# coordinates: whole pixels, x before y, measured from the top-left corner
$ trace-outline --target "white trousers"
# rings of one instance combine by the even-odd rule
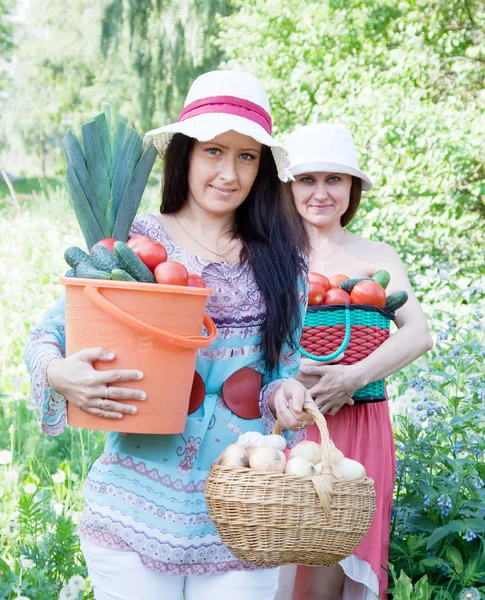
[[[184,600],[273,600],[278,587],[279,568],[275,568],[249,571],[233,571],[217,575],[197,576],[189,576],[167,575],[147,569],[135,552],[127,552],[108,549],[81,538],[81,547],[85,557],[91,583],[97,600],[181,600],[183,595]]]

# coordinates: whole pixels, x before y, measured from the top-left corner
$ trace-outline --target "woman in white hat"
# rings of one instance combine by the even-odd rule
[[[388,293],[404,289],[409,295],[409,300],[396,314],[398,331],[368,357],[353,365],[322,364],[303,358],[299,379],[308,389],[326,417],[330,434],[336,446],[349,458],[357,460],[365,466],[368,476],[374,479],[377,496],[377,509],[371,528],[356,552],[338,566],[330,568],[298,567],[293,593],[294,570],[284,569],[278,600],[306,600],[313,598],[320,600],[371,600],[377,595],[384,599],[387,586],[387,569],[390,521],[395,473],[395,454],[388,402],[355,403],[351,395],[369,383],[386,377],[407,365],[432,347],[432,340],[425,317],[412,289],[402,261],[393,249],[385,243],[368,240],[351,233],[346,228],[358,209],[362,192],[372,189],[372,180],[359,169],[356,150],[350,132],[343,127],[330,124],[315,124],[297,129],[289,137],[287,144],[291,162],[289,170],[295,179],[291,184],[296,207],[303,220],[308,239],[309,270],[329,276],[345,274],[352,278],[370,277],[379,269],[386,269],[391,275]],[[321,436],[313,425],[307,432],[307,439],[319,441]]]
[[[281,181],[286,181],[287,154],[272,138],[268,98],[259,81],[250,74],[224,71],[203,74],[193,83],[178,122],[147,133],[146,141],[155,145],[164,164],[161,213],[137,215],[131,234],[147,236],[165,245],[169,258],[184,264],[189,272],[201,276],[214,292],[206,309],[218,327],[218,339],[208,348],[199,352],[186,430],[181,435],[109,435],[103,455],[94,464],[85,484],[86,507],[78,527],[96,600],[180,600],[184,593],[184,600],[272,600],[278,586],[278,570],[240,561],[223,545],[207,513],[203,490],[208,471],[223,449],[247,431],[271,432],[276,416],[287,430],[301,430],[309,421],[301,406],[312,399],[305,387],[294,379],[299,367],[298,342],[302,331],[307,269],[301,243],[302,229],[290,198]],[[124,413],[136,412],[136,400],[143,400],[143,391],[124,388],[122,382],[143,377],[134,371],[96,371],[91,364],[96,360],[112,360],[106,348],[87,349],[64,359],[64,307],[61,302],[32,334],[25,354],[32,377],[34,398],[40,409],[44,431],[55,436],[64,429],[66,401],[105,418],[122,418]],[[293,441],[304,435],[304,431],[293,435]]]

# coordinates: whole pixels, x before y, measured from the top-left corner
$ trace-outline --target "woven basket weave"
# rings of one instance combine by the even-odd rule
[[[331,475],[329,434],[324,417],[311,405],[306,405],[305,409],[312,416],[320,431],[323,462],[326,466],[324,474],[305,478],[276,473],[268,473],[245,468],[225,467],[213,464],[206,481],[205,496],[210,516],[223,542],[237,558],[258,564],[274,566],[293,563],[311,566],[332,566],[351,554],[357,548],[370,526],[375,509],[375,494],[373,480],[351,481],[337,480]],[[275,432],[280,433],[280,427],[276,425]]]
[[[300,351],[304,356],[323,363],[331,360],[344,353],[343,357],[339,364],[346,365],[352,365],[367,357],[385,341],[390,336],[390,323],[395,316],[386,310],[367,305],[348,305],[309,306],[305,318],[302,336],[300,344]],[[371,383],[356,392],[353,397],[355,401],[366,402],[382,401],[386,399],[384,379]]]

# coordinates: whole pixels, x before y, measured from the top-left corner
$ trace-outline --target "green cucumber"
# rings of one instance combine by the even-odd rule
[[[136,279],[132,277],[129,273],[122,269],[114,269],[111,273],[111,279],[117,281],[127,281],[136,282]]]
[[[109,280],[111,276],[110,272],[101,271],[97,269],[88,261],[83,261],[85,262],[80,263],[76,269],[76,273],[78,278]]]
[[[385,307],[389,312],[394,313],[406,303],[408,299],[408,293],[405,291],[398,291],[389,295],[387,298]]]
[[[121,264],[124,270],[126,271],[139,282],[154,283],[156,282],[154,275],[151,271],[131,249],[123,241],[117,241],[114,245],[114,254],[115,256]]]
[[[121,265],[114,255],[106,248],[102,246],[96,245],[91,249],[91,261],[95,268],[101,271],[111,272],[116,269],[120,269]]]
[[[66,277],[75,278],[77,277],[76,269],[72,268],[67,271],[66,272],[64,276]]]
[[[390,280],[390,273],[385,270],[379,270],[373,275],[372,279],[378,283],[385,289],[386,289],[389,284]]]
[[[64,257],[66,261],[70,267],[75,268],[81,263],[85,261],[90,261],[90,256],[80,248],[72,246],[66,249],[64,253]]]
[[[373,279],[368,277],[364,277],[362,278],[358,278],[345,280],[340,283],[340,288],[349,293],[350,293],[356,284],[362,281],[369,281]]]

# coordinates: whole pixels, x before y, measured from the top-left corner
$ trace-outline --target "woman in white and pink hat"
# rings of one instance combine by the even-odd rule
[[[307,387],[326,418],[331,438],[344,455],[363,464],[369,477],[375,480],[377,508],[370,530],[355,553],[338,566],[330,568],[298,567],[293,591],[294,569],[284,567],[278,600],[306,600],[310,598],[321,600],[370,600],[378,596],[384,599],[388,581],[387,572],[390,521],[395,473],[395,457],[393,436],[387,399],[377,402],[354,402],[353,394],[368,384],[388,376],[410,363],[432,347],[432,340],[425,317],[412,289],[403,263],[394,250],[386,243],[368,240],[351,233],[346,227],[355,215],[363,192],[372,189],[372,181],[359,167],[355,148],[351,133],[343,127],[325,123],[300,127],[289,136],[287,144],[291,163],[289,170],[295,179],[291,184],[295,205],[304,223],[311,271],[330,276],[343,273],[351,278],[370,277],[380,269],[386,269],[391,276],[387,294],[404,289],[409,295],[409,301],[396,312],[397,332],[366,358],[352,365],[322,364],[304,358],[298,379]],[[320,441],[318,430],[313,426],[307,430],[307,439]]]
[[[96,600],[180,600],[183,593],[185,600],[273,600],[278,584],[278,569],[264,568],[237,559],[221,541],[207,513],[203,490],[208,471],[223,449],[247,431],[271,432],[276,416],[287,430],[302,430],[309,422],[301,406],[312,399],[305,387],[294,379],[299,369],[298,345],[306,301],[307,266],[302,251],[302,228],[284,184],[288,163],[287,153],[272,138],[268,96],[257,79],[246,73],[220,71],[203,74],[193,83],[178,122],[147,133],[146,141],[155,145],[164,164],[161,212],[136,216],[131,235],[146,236],[164,244],[170,259],[183,263],[191,273],[201,276],[214,292],[206,310],[218,327],[218,337],[210,347],[199,352],[186,429],[181,435],[128,435],[110,433],[103,455],[94,464],[85,484],[86,506],[78,528]],[[144,393],[123,387],[123,382],[143,377],[134,371],[96,371],[92,365],[95,360],[113,360],[105,348],[88,349],[64,359],[64,305],[62,300],[33,333],[26,351],[34,398],[40,410],[44,431],[55,436],[64,430],[66,401],[105,418],[122,418],[125,413],[134,412]],[[305,432],[294,434],[294,442]]]

